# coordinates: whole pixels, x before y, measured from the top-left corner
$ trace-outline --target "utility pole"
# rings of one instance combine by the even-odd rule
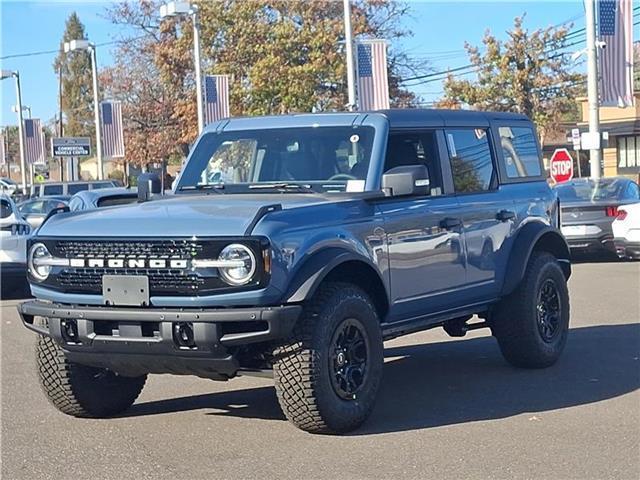
[[[100,121],[99,104],[98,79],[97,66],[96,49],[95,45],[91,44],[89,46],[91,57],[93,80],[94,111],[96,134],[97,169],[98,180],[103,180],[104,170],[103,165]]]
[[[587,60],[588,68],[587,72],[588,90],[589,126],[589,140],[596,143],[591,146],[598,148],[590,148],[590,176],[597,179],[601,177],[601,137],[599,125],[598,73],[597,60],[596,28],[594,0],[585,0],[585,11],[587,50]]]
[[[353,37],[351,21],[351,9],[350,0],[343,0],[344,12],[344,20],[345,36],[346,50],[347,72],[348,94],[348,102],[347,109],[352,112],[357,106],[356,99],[355,76],[353,45]]]
[[[58,79],[59,83],[58,96],[59,105],[58,120],[58,136],[63,138],[63,128],[62,105],[62,97],[63,93],[62,78],[62,64],[60,64],[59,71]],[[59,164],[59,170],[60,182],[64,181],[64,169],[63,164],[64,160],[62,156],[58,158]]]
[[[191,13],[193,25],[194,61],[195,66],[196,94],[198,114],[198,131],[199,135],[203,131],[204,127],[203,93],[202,84],[201,62],[200,53],[200,25],[197,5],[193,5],[191,8]]]
[[[18,116],[18,124],[19,142],[21,165],[21,176],[23,195],[28,196],[27,187],[27,180],[26,153],[24,131],[24,126],[22,110],[22,99],[19,73],[16,71],[14,74],[16,86],[16,91],[18,110],[17,114]]]

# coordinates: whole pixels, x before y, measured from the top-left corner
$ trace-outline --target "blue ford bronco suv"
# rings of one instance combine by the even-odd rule
[[[223,120],[207,127],[195,145],[171,195],[161,196],[141,187],[139,203],[85,212],[63,212],[49,218],[31,240],[28,253],[29,280],[34,299],[18,306],[24,325],[38,334],[37,359],[41,384],[52,403],[62,412],[79,417],[108,417],[129,409],[141,391],[149,373],[188,374],[223,381],[239,375],[273,375],[277,397],[286,417],[303,431],[339,434],[359,427],[371,413],[383,376],[383,340],[441,325],[451,336],[462,336],[470,329],[489,327],[508,363],[523,368],[543,368],[555,363],[566,344],[569,320],[568,279],[571,271],[569,249],[559,230],[559,202],[547,185],[535,130],[528,118],[516,114],[434,110],[393,110],[363,113],[308,114]]]

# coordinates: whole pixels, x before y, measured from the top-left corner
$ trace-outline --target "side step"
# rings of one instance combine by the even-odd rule
[[[467,323],[473,316],[466,316],[453,319],[444,323],[442,326],[445,331],[449,336],[454,337],[464,337],[468,331],[475,330],[483,328],[487,328],[491,325],[486,321],[483,321],[471,323]]]

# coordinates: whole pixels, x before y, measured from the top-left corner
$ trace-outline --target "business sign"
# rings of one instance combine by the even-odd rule
[[[51,142],[52,150],[52,156],[63,157],[85,157],[91,155],[91,143],[89,137],[61,137],[57,138],[52,138]]]
[[[573,160],[568,150],[566,149],[562,148],[555,150],[550,160],[550,174],[553,180],[557,183],[561,183],[566,182],[572,179],[574,174],[573,167]]]

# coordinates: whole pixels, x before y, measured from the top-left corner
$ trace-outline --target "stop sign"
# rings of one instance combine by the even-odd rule
[[[573,178],[573,160],[568,150],[563,148],[555,150],[550,160],[550,174],[553,180],[557,183],[567,182]]]

